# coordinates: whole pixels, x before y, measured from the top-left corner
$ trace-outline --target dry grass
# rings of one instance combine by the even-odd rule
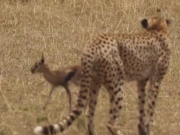
[[[32,130],[35,126],[59,121],[68,114],[68,101],[65,92],[58,90],[54,93],[52,102],[48,107],[46,111],[41,110],[50,88],[49,84],[40,76],[31,74],[29,70],[32,64],[41,56],[41,52],[44,52],[48,62],[51,66],[51,68],[55,69],[61,66],[66,66],[71,64],[78,63],[81,55],[80,51],[82,50],[84,45],[88,43],[93,37],[100,33],[115,32],[126,33],[138,32],[141,28],[138,18],[142,17],[157,16],[161,16],[172,19],[172,24],[170,29],[172,40],[172,60],[169,72],[162,85],[156,111],[154,126],[153,130],[156,135],[180,135],[180,127],[180,76],[180,47],[178,43],[180,43],[179,33],[180,29],[180,15],[180,1],[178,0],[114,0],[103,0],[99,1],[93,0],[33,0],[23,3],[19,0],[16,2],[8,2],[8,0],[1,0],[0,3],[0,75],[0,135],[33,135]],[[137,126],[136,128],[137,119],[136,88],[134,84],[130,84],[126,86],[124,105],[120,120],[122,132],[126,135],[132,135],[137,134]],[[108,117],[109,102],[107,93],[102,91],[100,95],[95,119],[96,131],[97,134],[110,134],[105,127]],[[85,125],[84,116],[81,116],[70,129],[62,134],[71,134],[78,135],[85,134]],[[71,89],[76,89],[72,84]],[[76,96],[74,95],[74,101]]]

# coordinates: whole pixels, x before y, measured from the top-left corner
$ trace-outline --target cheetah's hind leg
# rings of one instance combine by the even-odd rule
[[[89,97],[88,106],[88,110],[87,114],[88,112],[87,116],[88,115],[87,119],[88,121],[87,125],[88,125],[87,135],[95,135],[94,130],[94,121],[93,123],[94,119],[94,115],[96,107],[97,101],[97,97],[98,97],[101,84],[97,82],[97,83],[93,81],[92,85],[91,83],[91,88],[89,92]]]
[[[109,64],[106,64],[106,67],[112,71],[115,71],[113,72],[106,72],[105,84],[104,84],[109,94],[110,100],[110,120],[107,126],[108,130],[110,131],[112,135],[122,135],[122,134],[118,128],[118,120],[120,113],[121,108],[122,108],[123,91],[124,77],[123,70],[121,62],[122,62],[121,59],[116,57],[116,61],[109,61]]]

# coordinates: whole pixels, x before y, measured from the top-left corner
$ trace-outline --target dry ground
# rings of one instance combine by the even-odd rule
[[[167,75],[162,85],[156,109],[155,120],[153,130],[155,135],[180,135],[180,67],[180,45],[180,40],[179,36],[180,28],[180,0],[98,0],[33,0],[26,2],[21,2],[21,0],[0,0],[0,76],[0,135],[33,135],[32,130],[35,126],[60,121],[68,112],[68,101],[65,93],[61,87],[54,93],[52,101],[45,112],[41,109],[51,86],[39,75],[32,75],[29,70],[36,60],[40,58],[42,52],[44,52],[47,61],[52,69],[56,69],[61,66],[66,66],[71,64],[78,63],[81,55],[81,51],[86,44],[95,36],[100,33],[114,32],[127,33],[139,32],[141,28],[139,21],[139,17],[160,16],[172,19],[172,24],[170,29],[172,40],[172,57],[171,66]],[[120,122],[120,127],[124,135],[137,135],[137,117],[136,88],[133,83],[126,86],[124,105],[121,115]],[[103,91],[100,94],[95,121],[97,135],[106,135],[110,134],[105,127],[108,120],[108,116],[109,102],[107,93]],[[63,133],[65,135],[82,135],[86,134],[84,116],[83,114],[70,129]],[[78,90],[72,84],[71,86],[72,91]],[[74,93],[74,102],[77,96]]]

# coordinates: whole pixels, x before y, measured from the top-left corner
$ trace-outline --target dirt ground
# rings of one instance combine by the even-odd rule
[[[31,66],[41,57],[41,53],[44,52],[46,60],[52,70],[74,64],[79,63],[83,47],[95,36],[101,33],[133,33],[141,31],[140,18],[155,16],[159,16],[171,19],[172,23],[170,27],[170,31],[172,40],[171,44],[172,54],[171,64],[168,72],[162,84],[155,112],[153,127],[154,135],[180,135],[180,61],[180,10],[180,0],[98,0],[28,0],[23,2],[22,0],[1,0],[0,3],[0,89],[0,135],[33,135],[32,131],[37,125],[41,125],[58,122],[64,118],[68,113],[68,102],[66,94],[63,88],[58,88],[54,93],[51,101],[46,111],[41,110],[44,104],[50,89],[50,85],[43,79],[41,75],[31,75],[30,70]],[[120,119],[120,128],[124,135],[137,135],[137,124],[138,120],[137,101],[137,95],[136,86],[133,82],[125,86],[124,97],[124,104]],[[109,101],[107,93],[102,89],[98,102],[95,119],[95,131],[97,135],[111,135],[106,128],[106,124],[108,120]],[[85,117],[83,114],[70,128],[63,133],[65,135],[82,135],[86,134],[86,124]],[[78,88],[71,83],[71,87],[73,94],[73,100],[76,101]]]

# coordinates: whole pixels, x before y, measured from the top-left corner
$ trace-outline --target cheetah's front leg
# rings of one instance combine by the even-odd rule
[[[169,57],[168,57],[165,55],[163,55],[159,60],[157,65],[156,67],[156,71],[154,75],[150,78],[150,88],[148,92],[148,97],[147,114],[147,118],[145,123],[146,127],[146,135],[150,135],[150,130],[151,124],[153,120],[153,118],[156,102],[158,96],[159,90],[160,85],[163,79],[165,74],[166,74],[169,64]]]
[[[146,134],[144,135],[151,135],[150,132],[151,122],[152,124],[153,118],[152,120],[154,112],[157,98],[159,91],[158,89],[160,85],[160,83],[154,82],[153,83],[151,82],[149,91],[148,92],[148,101],[147,114],[147,118],[145,123],[146,129]]]
[[[146,135],[145,126],[145,122],[144,124],[145,120],[145,100],[146,102],[145,98],[146,94],[145,89],[146,84],[148,80],[146,79],[142,80],[137,82],[138,90],[138,98],[139,114],[139,120],[138,129],[139,135]]]

